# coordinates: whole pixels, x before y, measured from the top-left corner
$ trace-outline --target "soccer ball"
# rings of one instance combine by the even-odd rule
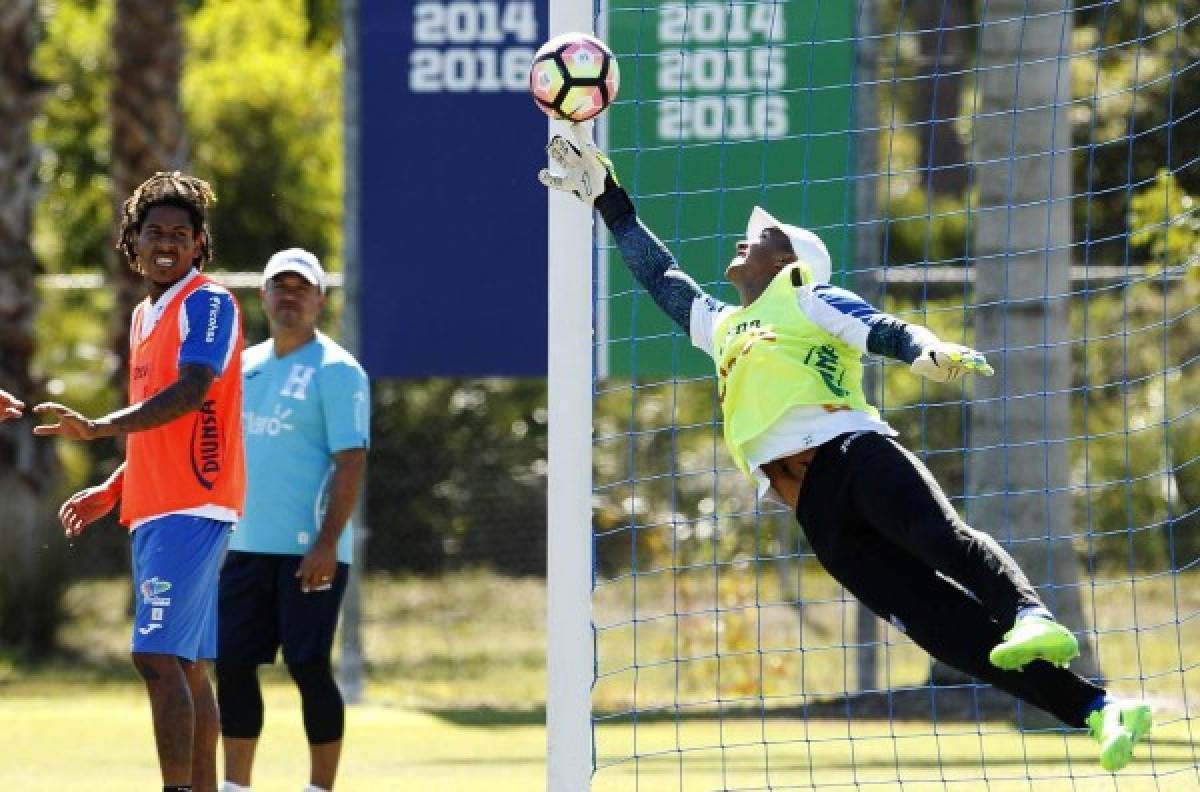
[[[607,108],[617,95],[619,80],[618,62],[606,45],[595,37],[582,33],[567,33],[555,37],[545,43],[536,53],[530,71],[530,89],[537,105],[552,118],[577,122],[591,119]]]

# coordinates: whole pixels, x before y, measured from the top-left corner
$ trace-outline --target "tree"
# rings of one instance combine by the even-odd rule
[[[970,47],[973,12],[970,4],[956,0],[920,0],[911,6],[919,41],[918,76],[909,110],[919,136],[918,156],[922,178],[933,195],[960,195],[968,183],[964,147],[955,127],[960,111],[968,51]]]
[[[39,387],[32,374],[31,363],[36,343],[33,323],[38,303],[33,279],[38,266],[31,244],[33,208],[36,200],[36,163],[30,129],[47,87],[32,72],[31,59],[37,36],[37,5],[35,0],[15,0],[0,10],[0,280],[0,386],[30,401],[39,398]],[[57,620],[61,576],[55,570],[62,558],[63,545],[43,504],[47,492],[53,492],[57,472],[53,444],[36,441],[30,432],[34,419],[27,417],[0,425],[0,489],[5,499],[5,539],[0,544],[0,645],[21,648],[39,655],[52,647]]]
[[[220,202],[211,219],[218,263],[236,270],[259,270],[274,251],[298,245],[318,254],[327,269],[339,270],[342,185],[340,65],[336,43],[319,38],[311,43],[302,0],[263,0],[257,3],[206,3],[187,21],[188,51],[182,96],[188,130],[193,141],[193,170],[212,184]]]
[[[975,123],[974,182],[978,187],[974,241],[976,346],[992,355],[996,376],[977,380],[971,411],[971,447],[968,463],[968,511],[972,524],[994,533],[1009,549],[1058,618],[1078,633],[1086,628],[1079,592],[1079,567],[1074,544],[1069,461],[1071,360],[1069,343],[1070,257],[1070,60],[1059,57],[1072,46],[1071,0],[993,0],[985,7],[979,57],[980,105]],[[1100,675],[1090,640],[1081,640],[1081,670],[1088,675]]]
[[[186,156],[183,116],[179,96],[184,51],[180,9],[174,0],[117,0],[111,34],[116,60],[110,107],[114,217],[119,216],[119,206],[137,185],[157,171],[182,169]],[[115,380],[124,383],[128,362],[128,322],[134,306],[145,296],[142,278],[130,270],[123,256],[112,254],[111,276],[118,292],[112,348],[121,362]]]
[[[367,491],[367,509],[372,530],[367,557],[373,568],[434,573],[457,567],[486,565],[515,576],[545,573],[545,535],[546,393],[544,380],[461,380],[443,378],[426,380],[386,381],[373,383],[372,482]]]
[[[109,110],[114,59],[110,43],[113,3],[90,0],[64,0],[51,5],[43,3],[41,39],[35,53],[35,72],[53,86],[32,129],[38,154],[39,196],[34,219],[34,249],[45,272],[52,274],[102,274],[112,252],[113,220]],[[43,372],[51,397],[81,407],[86,414],[104,414],[125,405],[125,384],[114,376],[123,359],[113,350],[111,321],[115,300],[114,289],[43,289],[36,327],[38,343],[34,372]],[[128,536],[112,516],[69,551],[67,577],[116,574],[128,568]],[[123,460],[123,451],[112,441],[90,444],[58,444],[63,473],[59,491],[48,494],[51,509],[70,493],[107,475]]]

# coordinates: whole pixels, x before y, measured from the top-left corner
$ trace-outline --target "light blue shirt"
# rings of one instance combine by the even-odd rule
[[[245,439],[247,486],[244,514],[229,543],[230,550],[297,555],[307,554],[318,536],[334,468],[333,454],[341,450],[369,447],[370,400],[368,379],[363,369],[347,351],[320,332],[313,340],[282,358],[276,357],[272,339],[248,348],[243,352],[243,424]],[[352,526],[348,523],[338,542],[338,561],[349,563],[352,559]]]

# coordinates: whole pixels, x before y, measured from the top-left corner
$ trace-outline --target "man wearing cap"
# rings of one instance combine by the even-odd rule
[[[1142,702],[1111,699],[1104,689],[1066,669],[1079,650],[1075,636],[1055,620],[1014,560],[991,537],[963,523],[925,466],[893,439],[897,434],[865,399],[861,355],[869,353],[902,360],[916,373],[937,382],[951,382],[968,373],[993,374],[980,352],[938,339],[932,332],[879,311],[851,292],[828,285],[832,263],[823,242],[810,231],[784,224],[756,206],[725,274],[739,294],[741,306],[726,305],[707,294],[677,266],[671,254],[638,219],[632,201],[616,180],[611,163],[593,144],[585,127],[575,124],[570,139],[556,134],[546,149],[559,171],[542,170],[538,178],[548,187],[572,193],[599,212],[632,273],[666,314],[714,359],[726,446],[740,469],[758,485],[760,495],[771,494],[791,508],[820,562],[860,601],[939,660],[1009,692],[1076,727],[1088,727],[1101,747],[1100,764],[1111,773],[1129,763],[1134,745],[1151,730],[1151,710]]]
[[[243,425],[246,446],[247,492],[244,518],[237,524],[220,578],[218,652],[216,672],[225,760],[225,792],[249,790],[255,751],[263,722],[263,704],[256,666],[273,663],[278,648],[301,694],[304,725],[310,748],[310,777],[306,792],[332,790],[344,731],[344,706],[331,669],[332,643],[351,561],[352,539],[349,519],[364,476],[369,436],[369,387],[365,372],[349,353],[315,328],[325,300],[327,278],[316,255],[296,247],[273,254],[262,275],[262,299],[272,338],[245,350],[243,357],[244,406]]]

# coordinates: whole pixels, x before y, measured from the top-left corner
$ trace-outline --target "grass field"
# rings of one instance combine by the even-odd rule
[[[1135,763],[1115,779],[1098,771],[1093,743],[1082,734],[1016,732],[1011,723],[919,719],[765,718],[662,717],[634,724],[614,718],[595,731],[599,766],[593,787],[597,792],[730,789],[889,790],[958,792],[1167,791],[1198,790],[1196,715],[1186,705],[1200,700],[1195,617],[1200,607],[1200,581],[1151,582],[1093,589],[1103,662],[1143,676],[1124,683],[1155,695],[1161,723]],[[541,581],[504,579],[483,572],[436,581],[372,579],[367,590],[365,642],[371,662],[366,702],[348,712],[347,741],[339,790],[526,791],[544,789],[544,586]],[[77,584],[67,597],[72,620],[62,635],[71,655],[34,668],[0,660],[0,789],[45,792],[82,788],[99,792],[154,789],[158,782],[146,701],[125,656],[128,634],[126,582],[103,581]],[[303,785],[307,759],[297,697],[280,668],[266,670],[267,721],[256,767],[256,792],[297,792]],[[597,706],[609,712],[672,698],[673,681],[647,673],[634,689],[615,673],[597,689]],[[887,679],[894,685],[927,671],[927,664],[896,636],[889,636]],[[824,661],[818,651],[802,669],[804,682],[817,690],[835,689],[845,676],[846,656]],[[842,626],[817,607],[805,616],[805,639],[825,645],[840,641]],[[698,672],[688,676],[685,690],[712,695],[717,683]],[[614,617],[620,604],[611,597],[597,601],[597,622]],[[1135,606],[1143,629],[1132,635],[1116,628]],[[835,593],[814,578],[811,600],[830,600]],[[638,606],[655,607],[650,585],[641,591]],[[646,652],[663,649],[647,633]],[[717,632],[728,637],[742,628],[732,624]]]
[[[981,737],[972,725],[946,728],[933,738],[927,725],[858,721],[854,743],[847,742],[845,724],[771,719],[765,725],[749,721],[717,722],[660,723],[638,727],[636,740],[642,754],[669,749],[678,742],[690,750],[638,760],[620,764],[602,767],[593,787],[596,792],[743,789],[815,789],[833,792],[855,789],[973,792],[1096,790],[1183,792],[1200,788],[1185,724],[1177,722],[1158,731],[1145,756],[1115,779],[1097,771],[1092,745],[1082,736],[1038,735],[1021,737],[1002,724],[983,724],[991,733]],[[421,711],[380,702],[354,708],[349,712],[346,751],[338,789],[366,792],[445,790],[456,792],[527,792],[544,788],[544,736],[539,713]],[[155,789],[158,779],[150,743],[149,718],[141,692],[131,686],[77,696],[7,697],[0,700],[5,746],[0,758],[0,788],[30,792],[56,792],[84,787],[91,792],[124,792]],[[256,792],[297,792],[303,787],[306,751],[295,697],[282,685],[268,688],[268,716],[256,771]],[[612,745],[634,742],[633,727],[605,727],[602,739]]]

